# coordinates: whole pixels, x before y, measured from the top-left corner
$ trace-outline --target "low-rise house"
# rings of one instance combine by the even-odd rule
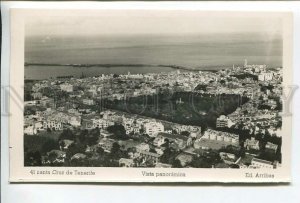
[[[270,161],[268,161],[256,158],[253,158],[251,162],[251,166],[248,167],[255,168],[266,168],[273,169],[274,167],[273,163]]]
[[[73,126],[74,127],[80,127],[81,125],[81,117],[79,116],[70,116],[69,124]]]
[[[240,160],[238,159],[240,158],[236,157],[236,155],[229,153],[224,152],[220,152],[219,154],[221,158],[224,162],[225,163],[231,165],[229,164],[234,164]]]
[[[109,133],[107,130],[101,130],[100,132],[100,136],[104,138],[105,138],[109,137],[113,135],[113,133]]]
[[[266,73],[262,73],[258,75],[258,80],[263,81],[269,81],[273,79],[273,73],[271,72],[264,72]]]
[[[81,153],[77,153],[71,157],[71,160],[78,159],[85,159],[86,157],[86,155]]]
[[[68,109],[68,113],[75,115],[80,115],[80,113],[78,112],[79,111],[73,108],[69,108],[71,109]]]
[[[69,84],[61,84],[60,87],[61,90],[67,92],[73,92],[73,85]]]
[[[255,150],[259,150],[260,149],[259,144],[259,140],[257,140],[253,137],[250,138],[252,139],[246,139],[245,143],[244,141],[244,146],[247,150],[251,150],[251,149]]]
[[[134,166],[134,162],[133,159],[131,159],[121,158],[119,161],[119,166],[124,167],[133,167]]]
[[[33,106],[37,104],[37,100],[34,100],[30,101],[24,101],[24,106]]]
[[[277,151],[278,147],[279,146],[270,142],[266,142],[268,143],[265,145],[265,148],[266,152],[274,153],[274,155]]]
[[[159,147],[161,148],[156,148],[154,149],[157,154],[161,155],[165,154],[164,153],[165,148],[163,147]]]
[[[93,123],[93,128],[97,128],[98,127],[100,129],[106,129],[106,128],[115,124],[114,122],[109,120],[98,118],[94,118],[92,119],[91,119]]]
[[[45,130],[44,127],[43,123],[40,121],[34,123],[34,128],[38,131],[36,132],[41,131]]]
[[[137,145],[136,148],[137,150],[144,151],[150,151],[150,147],[149,144],[145,143],[141,143]]]
[[[48,128],[52,130],[53,129],[58,130],[62,130],[63,128],[62,122],[60,120],[56,119],[46,119],[48,120],[44,121],[43,125],[44,129],[48,129]]]
[[[140,127],[136,125],[135,126],[134,125],[132,129],[134,134],[138,134],[140,131]]]
[[[166,142],[167,139],[170,142],[168,143],[173,143],[177,145],[179,149],[183,149],[188,146],[192,145],[192,139],[191,137],[187,137],[183,135],[174,134],[164,133],[159,133],[158,136],[162,137],[164,142]]]
[[[81,125],[82,129],[93,129],[94,128],[93,121],[89,119],[82,119],[82,121]]]
[[[32,97],[35,99],[41,99],[42,97],[42,93],[38,92],[34,92],[33,94],[32,92]]]
[[[110,153],[113,145],[115,142],[115,140],[106,138],[102,138],[99,142],[98,145],[102,148],[103,148],[104,151]]]
[[[24,129],[24,134],[29,135],[36,135],[37,134],[37,130],[36,129],[34,126],[35,125],[27,125],[29,126],[25,126]]]
[[[151,152],[143,150],[141,150],[137,149],[136,151],[136,155],[137,157],[141,157],[145,159],[146,160],[150,160],[154,162],[155,163],[159,162],[159,160],[161,156],[162,155],[160,155],[156,153]]]
[[[95,145],[87,146],[85,151],[86,153],[97,152],[97,151],[99,147],[99,145],[97,144]]]
[[[82,102],[83,104],[87,105],[91,106],[89,105],[94,105],[94,100],[92,99],[83,99]]]
[[[160,163],[156,163],[155,168],[170,168],[173,166],[170,164],[162,163],[158,162]]]
[[[239,135],[234,134],[225,132],[208,129],[201,138],[197,139],[194,143],[194,147],[197,149],[209,149],[218,150],[222,148],[225,148],[230,145],[237,147],[239,147]]]
[[[59,143],[61,150],[64,150],[68,149],[70,145],[74,143],[74,141],[73,140],[63,139],[65,140],[60,140]]]

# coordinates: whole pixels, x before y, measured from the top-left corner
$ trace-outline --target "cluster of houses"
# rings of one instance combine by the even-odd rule
[[[236,134],[219,131],[214,130],[210,129],[207,129],[204,134],[203,136],[196,140],[194,144],[194,148],[199,149],[211,149],[218,150],[226,147],[230,145],[237,147],[239,147],[239,135],[236,135]]]
[[[61,130],[67,125],[75,128],[88,129],[92,129],[97,128],[101,129],[97,146],[88,146],[86,151],[94,151],[100,146],[105,152],[110,153],[114,143],[117,143],[125,150],[132,148],[136,150],[128,152],[131,158],[121,158],[119,161],[120,166],[132,167],[141,164],[138,166],[147,166],[149,161],[155,165],[164,164],[160,162],[160,158],[164,153],[166,146],[173,148],[176,151],[184,151],[176,157],[180,162],[182,166],[187,165],[192,161],[193,156],[188,153],[184,153],[185,149],[191,148],[205,150],[211,149],[216,150],[220,150],[229,146],[240,147],[239,135],[210,129],[207,129],[203,134],[200,127],[196,126],[187,126],[174,123],[169,129],[165,129],[164,124],[158,120],[139,117],[125,116],[125,114],[107,110],[102,112],[98,115],[83,116],[75,112],[57,112],[49,108],[45,111],[37,111],[35,115],[30,115],[25,117],[24,129],[24,133],[30,135],[36,134],[40,131],[48,129]],[[125,141],[116,140],[111,138],[112,134],[106,131],[107,127],[115,125],[116,124],[123,125],[127,134],[131,133],[136,134],[147,133],[152,140],[148,143],[129,140]],[[255,168],[262,167],[276,167],[273,163],[253,157],[253,161],[247,165],[239,163],[241,158],[229,153],[220,152],[221,159],[227,164],[237,164],[241,167],[251,167]],[[44,159],[44,163],[63,163],[65,156],[65,152],[73,141],[71,140],[63,140],[64,144],[60,144],[61,150],[52,151],[48,153],[48,157],[51,154],[56,154],[55,160]],[[255,151],[259,151],[261,146],[258,140],[253,138],[245,140],[243,144],[245,149],[256,156]],[[278,145],[268,142],[264,147],[269,153],[276,153],[278,149]],[[218,126],[227,126],[231,122],[228,117],[220,116]],[[79,159],[86,155],[78,154],[71,159]],[[165,163],[164,167],[172,167]],[[185,130],[189,134],[182,134]],[[140,162],[133,161],[139,158]]]
[[[63,130],[66,126],[79,127],[81,126],[81,116],[79,115],[74,114],[66,112],[59,112],[55,110],[51,110],[51,108],[46,109],[48,110],[42,111],[37,111],[35,115],[32,115],[24,116],[24,134],[30,135],[34,135],[41,131],[50,130],[57,130],[55,131]]]
[[[184,72],[176,71],[168,73],[152,74],[128,74],[116,76],[108,75],[80,79],[72,78],[66,81],[48,80],[37,82],[32,87],[32,101],[26,101],[25,106],[39,106],[46,110],[37,109],[35,114],[24,115],[24,135],[35,135],[41,131],[52,130],[59,131],[66,128],[91,130],[97,128],[101,129],[97,146],[88,146],[86,151],[93,151],[100,147],[106,152],[110,153],[114,143],[118,143],[124,151],[128,152],[130,158],[122,158],[118,161],[120,166],[130,167],[137,166],[136,159],[140,159],[139,166],[146,165],[148,160],[158,167],[172,167],[168,164],[159,162],[167,146],[176,151],[180,152],[176,158],[185,167],[193,160],[193,156],[185,151],[190,148],[201,151],[210,150],[220,150],[229,146],[239,149],[241,145],[254,157],[245,164],[241,158],[234,154],[223,152],[218,153],[225,164],[236,164],[241,167],[264,168],[271,168],[278,167],[276,163],[257,158],[255,152],[262,149],[270,153],[275,153],[279,150],[276,144],[269,142],[264,145],[254,138],[248,139],[241,143],[239,135],[220,131],[221,128],[236,128],[241,125],[243,130],[249,130],[250,134],[267,133],[278,136],[279,111],[275,110],[278,104],[271,96],[282,94],[279,86],[282,73],[278,71],[268,70],[266,65],[248,65],[246,60],[244,66],[215,72]],[[198,126],[183,125],[139,116],[135,116],[108,110],[97,113],[91,110],[100,95],[111,100],[116,99],[120,100],[129,95],[134,97],[144,95],[157,94],[157,87],[178,91],[193,91],[198,84],[204,85],[205,88],[196,91],[211,94],[236,94],[245,95],[252,99],[227,116],[222,115],[216,119],[216,130],[208,129],[203,133]],[[57,108],[53,98],[43,93],[43,88],[48,88],[68,94],[71,99],[78,100],[80,104],[76,107],[65,108],[66,104]],[[128,140],[124,141],[112,139],[112,134],[108,132],[107,128],[116,125],[124,125],[125,135],[138,135],[146,134],[150,136],[149,142]],[[60,150],[53,150],[47,153],[48,158],[55,154],[55,162],[63,163],[68,147],[74,142],[71,140],[64,140]],[[259,82],[254,82],[253,78],[244,78],[240,79],[233,76],[240,74],[249,74],[256,77]],[[274,85],[272,92],[268,89],[262,92],[259,85]],[[255,104],[260,103],[270,107],[270,109],[258,109]],[[71,159],[81,159],[87,156],[79,153],[74,155]],[[53,162],[53,160],[45,159],[45,163]],[[182,103],[181,98],[178,102]]]
[[[244,143],[244,148],[247,150],[256,150],[256,151],[260,150],[263,146],[261,146],[259,140],[257,140],[253,137],[250,138],[252,139],[246,139]],[[271,153],[275,154],[276,153],[278,149],[278,145],[270,142],[267,142],[264,147],[265,151]]]

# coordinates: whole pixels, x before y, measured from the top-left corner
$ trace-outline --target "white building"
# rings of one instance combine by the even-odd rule
[[[252,139],[246,139],[246,141],[244,143],[244,147],[249,150],[251,149],[258,150],[260,149],[259,144],[259,140],[257,140],[253,137],[250,138]]]
[[[149,122],[144,125],[145,131],[145,133],[149,135],[151,137],[155,137],[158,133],[163,132],[164,132],[164,127],[162,123],[158,122]]]
[[[93,105],[94,103],[95,102],[91,99],[84,99],[82,100],[83,104],[88,105]]]
[[[239,135],[233,134],[234,133],[230,133],[208,129],[200,139],[216,140],[219,141],[227,142],[231,143],[235,145],[239,144]]]
[[[219,128],[229,128],[234,124],[229,118],[224,115],[221,115],[218,119],[217,117],[216,123],[216,127]]]
[[[121,158],[119,161],[119,166],[124,167],[133,167],[134,166],[134,162],[133,159],[131,159]]]
[[[62,122],[54,119],[53,120],[49,120],[45,121],[43,125],[44,125],[44,129],[47,129],[48,128],[52,130],[53,129],[58,130],[62,130]]]
[[[69,122],[72,126],[77,127],[81,126],[81,120],[80,116],[71,116]]]
[[[258,75],[258,80],[263,81],[269,81],[273,79],[273,73],[262,73]]]
[[[273,163],[269,161],[264,160],[256,158],[253,158],[251,162],[251,167],[256,168],[266,168],[273,169],[274,167]]]
[[[142,143],[138,145],[137,144],[136,149],[144,151],[150,151],[150,147],[149,144],[143,143]]]
[[[60,87],[62,91],[71,92],[73,92],[73,85],[69,84],[61,84]]]
[[[93,128],[97,128],[97,127],[101,129],[105,129],[110,126],[114,125],[115,123],[109,120],[101,119],[102,118],[96,119],[97,118],[93,119],[92,120],[93,124]]]
[[[44,127],[42,122],[35,122],[34,124],[34,128],[38,131],[40,131],[44,130]]]
[[[234,134],[225,132],[208,129],[209,130],[206,130],[204,134],[201,138],[196,140],[194,143],[194,148],[199,149],[213,149],[218,150],[222,148],[226,147],[230,145],[237,147],[239,147],[239,135]]]
[[[24,134],[30,135],[34,135],[37,134],[37,131],[33,125],[31,125],[24,128]]]

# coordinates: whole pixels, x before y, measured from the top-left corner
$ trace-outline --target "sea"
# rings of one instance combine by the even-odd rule
[[[151,73],[168,72],[176,70],[170,66],[179,66],[195,70],[216,70],[244,64],[246,58],[249,64],[265,64],[269,67],[274,68],[282,66],[282,36],[259,33],[232,33],[230,34],[212,34],[166,35],[112,35],[90,36],[29,36],[25,37],[25,63],[30,64],[25,66],[25,79],[32,79],[37,80],[50,78],[54,78],[60,76],[72,76],[76,77],[85,76],[95,76],[105,74],[126,74],[129,72],[133,74],[142,73]],[[102,66],[82,67],[64,66],[64,64],[112,64],[107,67]],[[139,66],[135,64],[144,64]]]

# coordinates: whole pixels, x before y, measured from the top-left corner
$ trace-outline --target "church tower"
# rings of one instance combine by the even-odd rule
[[[244,63],[244,67],[247,67],[247,59],[245,59]]]

